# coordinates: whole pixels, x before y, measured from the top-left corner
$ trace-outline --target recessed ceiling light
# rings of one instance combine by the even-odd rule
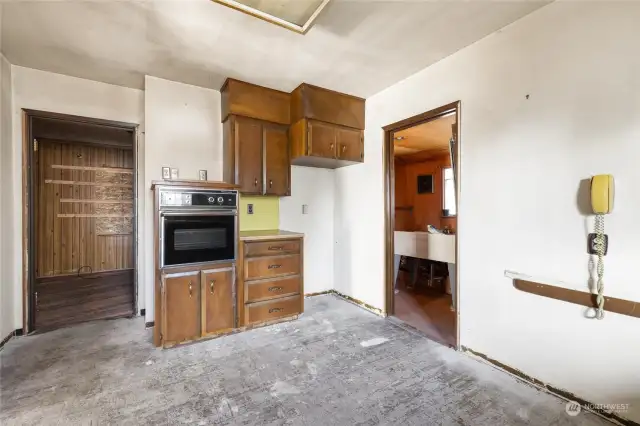
[[[306,33],[310,28],[319,14],[330,0],[212,0],[218,3],[229,7],[291,30],[302,34]]]

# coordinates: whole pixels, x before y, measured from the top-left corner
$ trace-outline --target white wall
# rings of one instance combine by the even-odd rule
[[[459,229],[461,312],[461,344],[595,403],[630,403],[630,411],[621,415],[640,422],[640,320],[608,312],[603,321],[585,319],[581,307],[520,292],[503,276],[505,269],[572,283],[575,289],[587,290],[589,256],[585,253],[586,235],[592,224],[575,207],[579,182],[594,174],[609,173],[616,175],[616,210],[605,219],[611,245],[606,260],[606,294],[640,302],[640,288],[636,266],[640,257],[640,193],[637,186],[640,181],[640,57],[638,53],[640,2],[555,2],[469,47],[366,100],[365,164],[337,170],[336,222],[336,289],[380,308],[384,307],[383,260],[383,221],[382,126],[461,99],[461,189]]]
[[[13,234],[12,238],[12,269],[9,274],[13,291],[13,299],[14,313],[13,328],[22,328],[22,266],[18,261],[23,258],[21,234],[22,222],[22,109],[32,109],[140,124],[140,131],[144,129],[144,91],[112,85],[11,65],[13,85],[13,127],[11,171],[11,195]],[[144,181],[144,164],[139,164],[139,192]],[[144,298],[144,289],[141,285],[138,291],[139,308]],[[144,139],[141,132],[138,145],[144,147]],[[144,211],[143,198],[138,207],[140,211]],[[139,282],[143,282],[142,277],[138,275]]]
[[[334,251],[334,200],[335,170],[326,169],[292,166],[291,173],[292,181],[291,196],[280,198],[280,229],[304,233],[304,292],[308,294],[334,289],[334,273],[333,269]],[[308,205],[308,214],[302,214],[302,205]]]
[[[140,239],[145,243],[144,267],[146,290],[146,321],[153,321],[154,294],[153,279],[154,264],[153,219],[153,202],[150,188],[152,180],[162,180],[161,170],[164,165],[179,168],[179,177],[185,179],[198,179],[198,169],[208,169],[208,180],[222,180],[222,146],[221,101],[220,92],[213,90],[148,76],[145,77],[145,102],[146,144],[144,155],[146,175],[144,192],[140,192],[140,198],[145,194],[146,204],[144,237]]]
[[[1,85],[0,108],[0,200],[9,200],[12,188],[11,170],[12,148],[11,140],[12,132],[12,125],[11,121],[12,111],[11,66],[4,56],[0,54],[0,77]],[[13,305],[14,295],[14,288],[12,280],[13,261],[12,240],[16,234],[11,226],[0,226],[0,340],[4,338],[17,328],[14,323],[15,310]],[[12,224],[13,206],[11,202],[3,201],[0,207],[0,224]]]

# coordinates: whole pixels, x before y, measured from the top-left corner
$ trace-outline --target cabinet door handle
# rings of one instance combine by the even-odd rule
[[[215,280],[211,280],[210,285],[210,293],[213,294],[214,292],[214,290]]]
[[[334,143],[330,143],[330,150],[333,150],[334,146]]]
[[[192,289],[193,291],[192,281],[189,281],[189,286],[188,288],[189,292],[189,296],[192,297]]]
[[[344,153],[346,151],[347,147],[344,143],[342,146],[342,152]]]
[[[258,184],[258,180],[256,177],[254,181],[254,186],[257,186]]]
[[[269,181],[270,189],[272,187],[273,183],[273,181],[271,180]]]
[[[277,264],[272,264],[274,265],[270,265],[269,264],[268,269],[276,269],[281,267],[283,265]]]
[[[281,312],[285,309],[281,308],[271,308],[270,310],[269,308],[269,313],[274,313]]]
[[[282,291],[283,289],[283,287],[279,286],[275,286],[273,287],[269,287],[268,290],[270,292],[278,291]]]
[[[269,245],[268,250],[273,251],[279,251],[283,250],[283,246],[270,246]]]

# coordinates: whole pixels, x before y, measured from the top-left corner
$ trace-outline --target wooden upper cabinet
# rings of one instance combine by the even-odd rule
[[[290,122],[290,94],[241,81],[232,79],[227,79],[221,89],[222,111],[222,121],[224,122],[231,114],[258,119],[270,122],[288,125]]]
[[[365,123],[365,100],[360,98],[311,85],[303,83],[294,90],[291,95],[291,123],[294,123],[303,118],[311,119],[358,129],[364,129]]]
[[[336,135],[336,154],[339,159],[359,162],[363,160],[364,152],[363,131],[344,127],[339,127],[335,129]]]
[[[198,339],[201,335],[200,304],[200,281],[199,272],[192,272],[183,274],[169,274],[162,276],[163,284],[162,299],[162,332],[163,336],[162,338],[164,345],[169,345],[186,341]]]
[[[307,125],[307,139],[308,155],[329,158],[335,158],[336,130],[335,126],[325,123],[312,121],[310,120]]]
[[[365,100],[352,96],[306,84],[302,84],[291,94],[291,122],[290,133],[291,155],[291,164],[314,167],[335,168],[346,166],[364,161],[364,147],[363,132],[365,120]]]
[[[264,171],[264,183],[266,195],[290,195],[290,168],[289,145],[287,126],[283,126],[264,124],[263,129]]]
[[[263,193],[263,175],[262,171],[263,161],[263,134],[262,123],[258,120],[237,116],[232,116],[232,124],[231,124],[236,154],[236,178],[235,183],[240,185],[239,192],[246,194],[250,194],[259,195]]]
[[[201,284],[202,312],[202,335],[219,333],[225,331],[235,328],[234,296],[233,285],[234,276],[233,273],[233,267],[216,270],[205,270],[201,272],[202,276]]]

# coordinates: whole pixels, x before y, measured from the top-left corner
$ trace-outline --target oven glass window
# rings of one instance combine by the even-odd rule
[[[164,216],[163,250],[164,254],[163,262],[165,266],[218,261],[235,260],[235,216],[229,215],[227,216]]]

